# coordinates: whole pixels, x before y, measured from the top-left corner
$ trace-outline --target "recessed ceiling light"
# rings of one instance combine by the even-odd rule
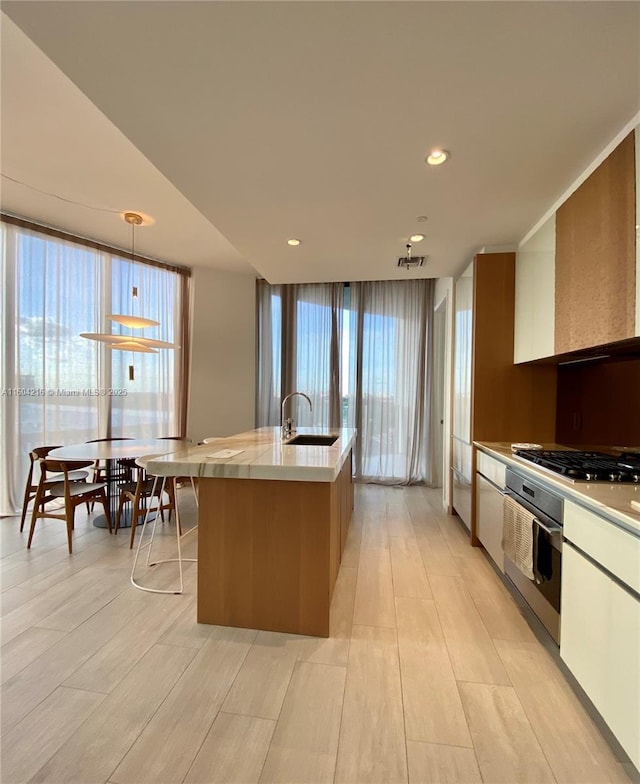
[[[291,238],[287,240],[288,245],[293,246],[298,246],[301,244],[301,240],[296,238]]]
[[[416,220],[419,222],[426,222],[428,219],[428,217],[424,215],[419,215],[421,216],[417,216]]]
[[[412,242],[419,242],[423,240],[425,235],[421,234],[413,234],[415,235],[411,235],[410,240]]]
[[[440,165],[447,161],[450,156],[449,152],[445,150],[441,149],[433,149],[430,153],[426,160],[427,163],[433,166]]]

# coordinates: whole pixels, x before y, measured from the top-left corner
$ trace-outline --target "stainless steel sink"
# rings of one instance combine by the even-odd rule
[[[334,435],[301,434],[300,434],[295,436],[286,442],[289,445],[307,445],[330,446],[334,444],[338,440],[338,436]]]

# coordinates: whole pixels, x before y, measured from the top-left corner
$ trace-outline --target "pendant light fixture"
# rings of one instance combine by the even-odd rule
[[[136,353],[158,353],[158,349],[171,349],[178,348],[175,344],[159,340],[141,337],[134,334],[130,335],[116,334],[106,333],[81,333],[80,337],[107,344],[106,348],[112,350],[130,351]],[[110,314],[106,316],[107,319],[130,329],[142,329],[153,326],[159,326],[160,322],[151,319],[143,318],[132,313],[128,315]],[[135,262],[135,227],[143,224],[143,219],[138,213],[126,212],[122,216],[123,220],[131,225],[132,229],[131,249],[131,259]],[[133,363],[128,367],[129,375],[129,380],[133,381],[135,373]],[[132,297],[134,305],[138,295],[138,290],[135,285],[132,289]]]

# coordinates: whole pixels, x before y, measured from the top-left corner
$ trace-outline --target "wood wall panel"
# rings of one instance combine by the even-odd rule
[[[473,390],[472,420],[471,427],[473,440],[492,441],[554,441],[556,417],[556,367],[541,365],[513,365],[515,278],[515,256],[512,252],[476,255],[474,274],[473,364],[472,368]]]
[[[558,210],[556,216],[555,313],[555,353],[560,354],[629,338],[635,334],[635,159],[634,136],[632,132],[567,200]]]
[[[637,446],[640,452],[640,358],[634,359],[616,360],[564,366],[558,369],[557,443],[579,446]]]

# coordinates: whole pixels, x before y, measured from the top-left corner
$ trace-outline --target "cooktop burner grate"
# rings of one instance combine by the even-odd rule
[[[640,484],[640,456],[635,454],[625,454],[617,456],[596,452],[561,450],[516,450],[515,455],[572,480],[636,483]]]

